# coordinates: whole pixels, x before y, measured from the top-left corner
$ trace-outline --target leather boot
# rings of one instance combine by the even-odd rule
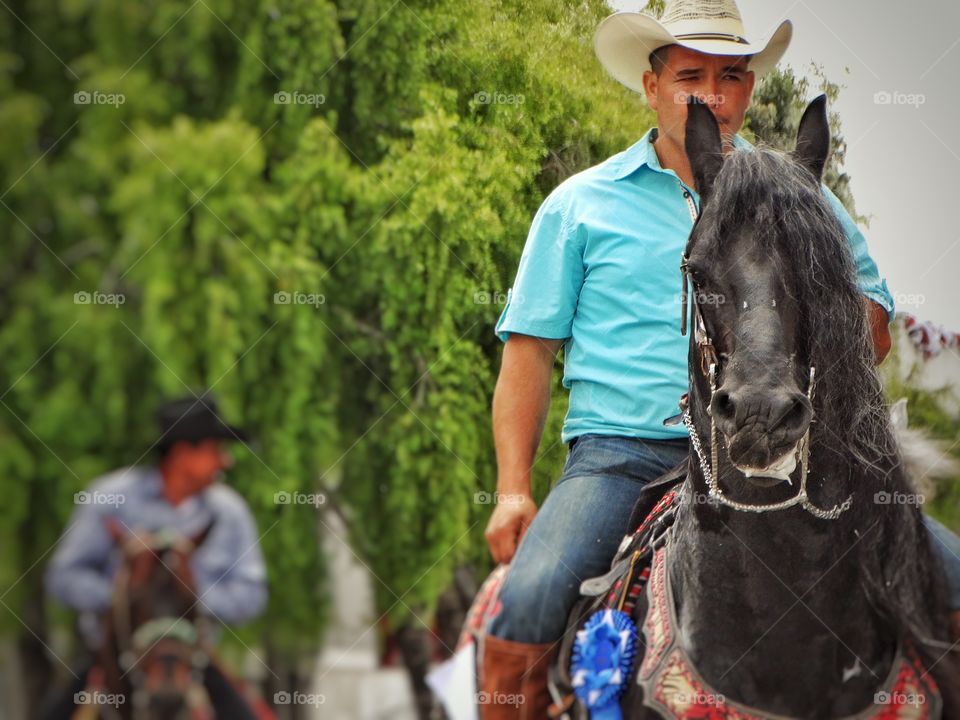
[[[548,668],[559,651],[560,642],[537,644],[522,643],[503,639],[487,634],[484,638],[482,665],[480,669],[480,688],[477,699],[480,720],[545,720],[551,700],[547,687]]]

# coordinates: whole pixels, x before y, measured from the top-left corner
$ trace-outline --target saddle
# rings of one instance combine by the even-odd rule
[[[651,572],[655,550],[663,543],[674,516],[678,494],[678,487],[686,479],[688,462],[685,458],[681,463],[643,488],[633,508],[628,526],[631,530],[625,536],[612,562],[610,571],[601,576],[585,580],[580,587],[581,596],[571,611],[558,656],[549,673],[548,686],[554,702],[548,712],[549,717],[567,720],[589,720],[591,711],[578,697],[575,684],[580,680],[571,672],[578,636],[588,619],[605,610],[614,610],[641,622],[646,615],[647,603],[644,591]],[[621,702],[639,690],[630,686],[628,678],[620,678],[626,685]],[[644,653],[642,634],[636,633],[638,645],[634,653],[642,660]]]

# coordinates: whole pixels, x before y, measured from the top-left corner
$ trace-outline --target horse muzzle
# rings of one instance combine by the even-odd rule
[[[797,465],[799,443],[808,430],[812,419],[812,406],[807,396],[799,391],[791,391],[780,388],[764,390],[743,386],[739,389],[719,388],[713,397],[710,407],[711,413],[726,442],[727,453],[732,463],[754,484],[767,486],[788,480]]]

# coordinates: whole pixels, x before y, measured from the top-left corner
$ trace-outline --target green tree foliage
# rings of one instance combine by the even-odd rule
[[[482,532],[492,506],[488,501],[496,480],[488,410],[502,347],[491,331],[516,268],[531,217],[544,197],[559,181],[632,143],[652,122],[652,115],[637,98],[604,78],[592,57],[591,30],[606,11],[602,4],[522,3],[439,5],[405,8],[395,23],[365,27],[362,14],[351,30],[362,42],[381,47],[403,46],[404,57],[358,53],[356,71],[377,82],[357,82],[356,128],[369,125],[377,146],[356,151],[362,163],[378,157],[365,174],[366,190],[355,207],[363,251],[346,253],[336,266],[344,312],[335,314],[336,332],[359,357],[345,356],[340,421],[344,438],[359,438],[357,449],[345,458],[337,491],[350,511],[355,540],[379,580],[378,603],[394,624],[425,617],[457,563],[474,561],[482,569],[489,563]],[[541,497],[557,475],[566,451],[558,442],[566,402],[557,377],[557,393],[535,479],[535,492]],[[396,73],[419,78],[418,92],[385,101],[382,89],[394,86]],[[383,131],[391,116],[398,116],[391,132]],[[395,33],[407,33],[402,44],[391,39]]]
[[[646,11],[658,18],[662,17],[665,5],[665,0],[649,0],[645,8]]]
[[[307,125],[322,122],[322,113],[273,100],[285,80],[314,76],[337,60],[339,30],[333,8],[205,2],[134,6],[115,2],[13,3],[1,17],[7,51],[2,66],[3,180],[5,281],[2,285],[0,455],[8,500],[0,511],[0,586],[7,590],[3,626],[21,631],[20,617],[36,604],[44,562],[73,509],[73,494],[97,475],[124,464],[149,462],[155,437],[152,409],[160,398],[213,386],[229,415],[254,428],[258,444],[238,449],[239,461],[229,480],[246,497],[258,518],[272,589],[269,615],[263,624],[273,642],[288,648],[313,645],[323,622],[324,563],[317,545],[316,510],[308,504],[276,504],[276,492],[317,492],[320,470],[335,459],[339,440],[335,421],[336,385],[322,307],[277,303],[275,292],[322,293],[326,266],[321,253],[333,234],[346,235],[342,197],[351,187],[351,165],[339,142]],[[306,165],[293,157],[301,142],[312,156],[313,198],[304,198]],[[276,26],[294,24],[317,41],[292,48],[289,34]],[[335,83],[316,80],[309,91],[335,95]]]
[[[271,597],[268,616],[246,636],[264,632],[281,649],[311,649],[322,630],[326,571],[318,546],[325,509],[273,502],[276,492],[324,492],[348,520],[352,545],[377,578],[378,609],[398,624],[427,613],[459,562],[487,562],[482,531],[492,506],[483,500],[496,481],[488,410],[501,349],[491,330],[517,265],[530,219],[545,195],[561,180],[631,144],[653,121],[639,98],[607,79],[592,57],[591,31],[607,10],[602,2],[354,2],[179,0],[158,4],[20,1],[0,15],[5,51],[0,57],[2,212],[6,213],[0,333],[0,456],[6,492],[0,511],[0,573],[6,630],[22,631],[21,618],[42,636],[42,618],[33,618],[44,562],[73,509],[73,494],[107,469],[151,461],[152,408],[160,398],[212,385],[229,415],[252,427],[258,442],[238,449],[238,464],[229,477],[255,511],[268,560]],[[565,450],[557,441],[566,401],[558,391],[535,479],[539,495],[556,476]]]

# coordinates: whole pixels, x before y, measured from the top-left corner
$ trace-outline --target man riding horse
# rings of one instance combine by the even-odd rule
[[[161,553],[163,548],[190,544],[189,570],[177,573],[192,579],[191,609],[220,622],[235,624],[252,619],[262,612],[267,601],[266,572],[255,522],[245,502],[237,492],[217,481],[234,462],[223,442],[248,439],[246,432],[225,422],[219,415],[214,397],[210,393],[164,403],[157,413],[162,435],[156,444],[160,456],[158,465],[123,468],[96,480],[87,490],[77,495],[78,505],[45,573],[48,593],[80,613],[81,627],[92,650],[98,651],[104,642],[102,618],[117,600],[117,573],[122,561],[122,545],[137,552]],[[254,718],[253,713],[233,685],[213,663],[205,665],[202,680],[217,717]],[[70,717],[75,693],[82,693],[89,672],[80,672],[77,686],[54,708],[48,709],[47,718]],[[128,677],[150,648],[160,640],[157,635],[123,673]],[[134,637],[138,628],[127,628]]]
[[[688,456],[687,429],[682,425],[664,426],[663,419],[676,414],[678,400],[687,389],[687,342],[677,330],[680,278],[678,263],[701,202],[684,144],[689,97],[699,97],[717,119],[726,152],[750,147],[739,135],[756,80],[774,67],[789,45],[793,26],[785,20],[764,45],[746,41],[739,12],[734,0],[675,0],[667,4],[660,22],[642,13],[616,13],[600,24],[594,43],[599,60],[613,77],[629,88],[645,94],[659,124],[628,149],[566,180],[547,197],[534,218],[513,288],[495,330],[506,345],[493,403],[499,501],[485,533],[495,562],[512,564],[500,591],[500,609],[487,628],[482,656],[480,716],[487,719],[514,717],[542,720],[547,714],[546,675],[583,580],[605,573],[627,529],[630,513],[643,486]],[[564,347],[564,384],[571,394],[561,439],[571,447],[564,471],[538,512],[531,495],[530,478],[550,400],[550,376],[559,348]],[[824,186],[823,191],[850,244],[878,364],[890,350],[889,322],[894,309],[891,295],[867,249],[864,237],[838,199]],[[951,570],[960,567],[960,539],[928,518],[932,546]],[[960,630],[960,586],[949,586],[953,625]]]

